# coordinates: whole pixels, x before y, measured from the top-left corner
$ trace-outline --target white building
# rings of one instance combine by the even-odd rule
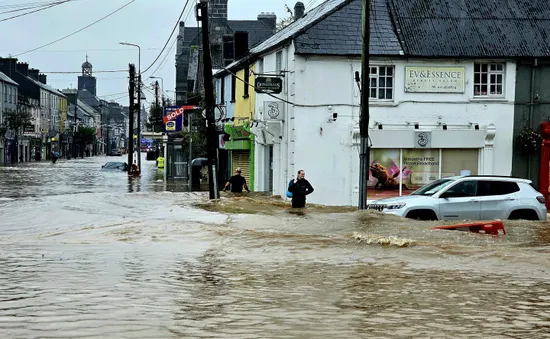
[[[7,127],[4,120],[4,112],[9,111],[7,110],[15,111],[17,110],[18,96],[18,84],[10,78],[4,73],[0,72],[0,164],[4,164],[5,160],[5,137],[7,132]]]
[[[499,36],[472,36],[470,41],[447,39],[437,48],[427,49],[434,43],[432,33],[415,31],[403,35],[406,19],[415,16],[413,4],[406,6],[404,0],[374,0],[371,11],[370,66],[370,114],[369,133],[372,146],[370,154],[371,172],[368,193],[369,199],[411,193],[414,189],[441,177],[463,174],[478,174],[511,175],[512,165],[516,60],[500,50],[480,49],[475,46],[480,41],[498,41]],[[255,191],[268,191],[273,181],[273,194],[284,196],[289,181],[301,168],[316,191],[308,197],[308,202],[332,205],[357,205],[359,194],[359,144],[360,92],[355,73],[361,73],[361,0],[328,0],[252,50],[247,58],[238,61],[227,67],[232,70],[239,65],[253,64],[258,73],[271,73],[274,78],[282,79],[282,92],[277,94],[256,94],[254,120],[251,131],[255,134]]]

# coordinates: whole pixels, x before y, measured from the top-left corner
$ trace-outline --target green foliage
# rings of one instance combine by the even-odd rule
[[[525,155],[532,155],[536,154],[540,147],[542,143],[542,138],[539,133],[535,130],[531,128],[525,128],[517,135],[517,142],[519,147]]]
[[[192,148],[192,152],[193,158],[206,157],[207,155],[207,136],[206,121],[202,114],[202,110],[196,110],[192,112],[191,126]],[[186,152],[189,148],[189,132],[179,132],[174,135],[178,138],[180,137],[183,138],[183,148]],[[201,96],[198,103],[198,107],[204,107],[204,96]]]
[[[147,125],[146,123],[147,128],[155,132],[161,132],[163,128],[163,107],[159,104],[160,105],[152,104],[149,110],[149,115]]]
[[[79,139],[81,144],[91,144],[95,142],[97,133],[96,128],[90,127],[80,126],[77,133],[77,138]]]
[[[24,127],[32,124],[33,119],[31,113],[24,107],[19,108],[21,109],[15,110],[5,110],[3,114],[3,123],[4,127],[15,132],[20,132]]]
[[[282,19],[277,23],[276,30],[279,31],[283,29],[289,25],[294,22],[294,15],[292,10],[285,4],[285,9],[288,14],[288,16],[284,18],[280,18]]]

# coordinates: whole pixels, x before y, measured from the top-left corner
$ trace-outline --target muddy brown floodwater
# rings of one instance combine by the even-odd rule
[[[153,163],[144,161],[143,177],[129,180],[123,173],[99,171],[101,164],[114,158],[90,158],[67,161],[34,163],[11,167],[0,167],[0,338],[424,338],[550,338],[550,225],[545,222],[505,222],[508,235],[499,237],[464,232],[431,230],[438,223],[413,221],[347,208],[312,206],[302,213],[293,213],[283,200],[257,193],[241,196],[223,194],[221,201],[209,202],[206,193],[185,193],[181,187],[164,184]]]

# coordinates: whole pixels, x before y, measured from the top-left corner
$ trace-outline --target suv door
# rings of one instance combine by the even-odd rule
[[[479,220],[481,215],[481,205],[480,200],[477,196],[477,180],[465,180],[450,187],[440,195],[438,200],[440,213],[441,218],[445,220]]]
[[[481,180],[478,184],[478,196],[481,202],[481,220],[500,219],[506,219],[513,208],[519,204],[515,192],[519,192],[520,188],[516,182],[492,180]]]

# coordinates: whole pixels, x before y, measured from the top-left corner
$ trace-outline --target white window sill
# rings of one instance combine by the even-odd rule
[[[486,97],[481,96],[477,97],[474,97],[470,98],[470,101],[473,102],[507,102],[511,101],[509,100],[504,97]]]

